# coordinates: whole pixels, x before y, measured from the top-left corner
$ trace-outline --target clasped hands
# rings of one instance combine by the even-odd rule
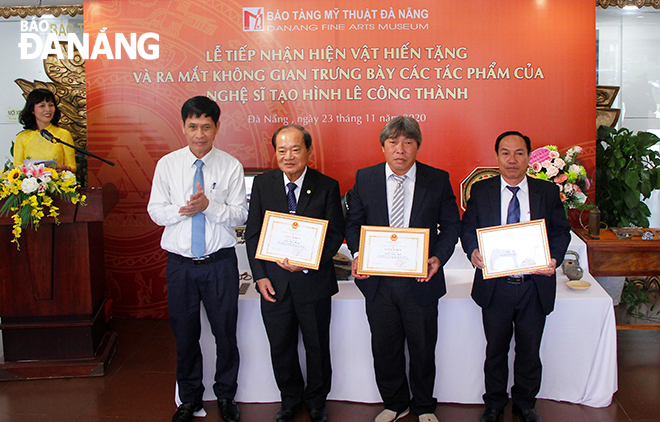
[[[475,249],[472,253],[470,258],[471,264],[477,268],[484,270],[485,264],[482,256],[479,249]],[[550,268],[545,270],[541,270],[530,272],[530,274],[536,274],[546,276],[551,276],[555,273],[557,262],[553,257],[550,262]]]
[[[207,208],[209,204],[209,200],[205,195],[202,187],[200,183],[197,183],[196,188],[196,192],[190,196],[190,200],[188,200],[185,206],[180,207],[179,214],[183,216],[190,217],[200,212],[202,212]]]

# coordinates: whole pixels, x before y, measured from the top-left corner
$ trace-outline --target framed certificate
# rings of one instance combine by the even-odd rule
[[[417,228],[362,226],[361,230],[357,273],[361,275],[374,275],[421,278],[426,278],[428,274],[428,258],[430,230]]]
[[[318,219],[290,214],[267,211],[266,210],[255,257],[255,258],[274,262],[281,261],[287,258],[291,264],[315,270],[319,269],[328,224],[327,220]]]
[[[528,273],[549,268],[551,259],[546,229],[545,220],[541,219],[528,222],[476,229],[478,239],[479,249],[485,264],[482,278],[487,279]]]

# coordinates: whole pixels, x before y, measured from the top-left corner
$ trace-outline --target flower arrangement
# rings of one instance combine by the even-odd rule
[[[536,178],[553,182],[559,186],[560,192],[560,197],[566,210],[573,208],[581,209],[589,207],[586,205],[587,197],[585,193],[590,187],[590,181],[587,176],[585,168],[581,165],[577,159],[577,155],[583,151],[580,146],[570,147],[563,156],[559,152],[556,146],[549,145],[536,149],[531,153],[527,173],[531,176]]]
[[[75,204],[80,202],[84,206],[86,197],[78,192],[78,186],[75,175],[68,171],[58,172],[54,169],[48,168],[42,164],[36,165],[31,164],[18,166],[3,172],[0,178],[0,200],[6,200],[0,209],[0,216],[10,215],[14,222],[12,232],[14,237],[12,241],[20,248],[19,239],[23,229],[29,225],[36,230],[39,226],[41,220],[46,214],[46,207],[48,211],[47,216],[55,219],[58,225],[59,208],[53,205],[53,195],[57,194],[61,198]]]

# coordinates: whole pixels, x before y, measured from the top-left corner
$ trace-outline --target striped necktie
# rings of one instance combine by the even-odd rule
[[[506,187],[512,192],[513,196],[509,203],[508,207],[507,216],[507,224],[517,223],[520,222],[520,205],[519,201],[517,197],[517,193],[520,188],[516,186],[512,187],[511,185]]]
[[[403,184],[406,176],[392,175],[393,178],[397,185],[394,192],[392,206],[390,222],[390,227],[403,227],[404,221],[404,193]]]
[[[191,251],[194,256],[198,258],[204,255],[206,251],[205,234],[205,217],[203,213],[199,212],[192,216],[192,242]],[[198,182],[204,189],[204,180],[202,171],[202,167],[204,164],[202,160],[197,159],[195,162],[197,168],[195,172],[193,184],[193,195],[197,190],[197,186]]]

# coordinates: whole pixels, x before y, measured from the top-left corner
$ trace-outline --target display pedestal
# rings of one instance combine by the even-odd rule
[[[49,218],[44,218],[37,231],[30,228],[24,229],[20,238],[20,251],[12,242],[12,218],[0,217],[0,244],[5,252],[0,270],[0,328],[3,340],[4,362],[0,363],[0,380],[32,379],[70,377],[102,376],[116,348],[116,333],[109,331],[107,326],[111,315],[111,305],[105,298],[105,274],[103,240],[103,220],[119,200],[115,185],[107,185],[102,188],[83,188],[81,193],[87,196],[86,206],[75,205],[62,201],[54,201],[60,209],[59,225]]]

